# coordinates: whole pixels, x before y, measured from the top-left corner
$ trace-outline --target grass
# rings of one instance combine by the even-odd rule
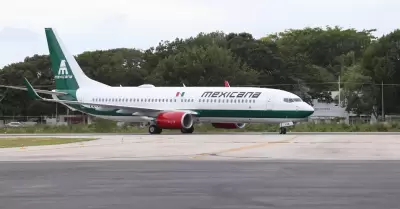
[[[17,138],[0,138],[0,148],[22,147],[31,146],[32,146],[53,145],[71,143],[87,141],[95,140],[95,138],[56,138],[51,137],[25,138],[15,137]]]
[[[77,125],[61,126],[39,125],[29,127],[15,128],[0,128],[0,134],[5,133],[5,134],[18,133],[61,133],[136,133],[148,133],[148,127],[141,128],[134,126],[126,126],[118,127],[115,122],[99,119],[92,124],[88,125],[76,124]],[[364,124],[354,124],[350,125],[333,123],[319,124],[308,123],[300,124],[288,128],[288,132],[400,132],[400,122],[394,122],[390,123]],[[200,124],[195,126],[195,133],[226,132],[278,132],[278,124],[247,124],[245,128],[241,129],[216,129],[210,124]],[[174,132],[178,133],[181,130],[163,130],[163,133]]]

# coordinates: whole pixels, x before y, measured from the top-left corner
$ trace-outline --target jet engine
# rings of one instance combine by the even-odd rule
[[[244,123],[212,123],[212,126],[215,128],[231,129],[236,129],[240,128],[238,129],[244,128],[246,124]]]
[[[164,129],[181,129],[183,128],[188,129],[192,127],[193,123],[193,118],[191,114],[183,112],[163,112],[158,115],[155,120],[158,127]]]

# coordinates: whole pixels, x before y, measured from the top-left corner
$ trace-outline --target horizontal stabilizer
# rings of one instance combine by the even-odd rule
[[[65,95],[68,93],[62,92],[57,92],[46,90],[36,90],[37,93],[39,93],[53,95]],[[15,86],[0,85],[0,87],[14,89],[27,91],[28,89],[23,87]]]

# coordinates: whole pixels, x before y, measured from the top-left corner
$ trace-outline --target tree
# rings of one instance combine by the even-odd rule
[[[195,86],[220,86],[224,80],[228,80],[232,83],[240,85],[241,84],[253,83],[257,82],[257,72],[235,59],[230,51],[216,45],[205,47],[198,47],[186,48],[174,55],[171,55],[160,61],[156,68],[153,71],[149,78],[154,84],[173,86],[181,86],[183,81],[186,85]]]
[[[375,42],[365,51],[362,64],[363,64],[364,71],[363,74],[372,78],[372,82],[377,85],[382,83],[387,84],[399,83],[400,79],[400,30],[396,30],[391,33],[382,37]],[[399,86],[389,86],[385,85],[383,90],[385,107],[385,114],[396,113],[400,113],[400,106],[398,105],[400,102],[400,91]],[[379,100],[378,108],[381,109],[381,94],[377,95],[377,100]]]
[[[369,115],[372,114],[376,117],[378,116],[378,112],[377,107],[378,106],[377,95],[379,91],[378,87],[372,83],[372,78],[363,74],[363,70],[362,66],[358,64],[352,66],[347,69],[345,74],[343,77],[344,86],[342,96],[346,101],[346,111],[354,113],[358,115],[365,114]]]
[[[375,37],[371,33],[375,30],[368,30],[358,31],[354,29],[343,29],[339,27],[327,27],[324,29],[319,27],[313,28],[308,27],[303,29],[292,29],[282,32],[269,35],[260,39],[267,43],[276,43],[279,49],[280,56],[283,60],[284,66],[286,70],[286,76],[291,80],[296,81],[309,89],[305,94],[315,99],[330,101],[327,97],[330,91],[337,90],[337,85],[338,77],[343,71],[347,64],[343,59],[351,54],[354,59],[353,64],[360,60],[365,49],[372,41]]]
[[[89,52],[85,52],[77,56],[77,61],[81,66],[84,72],[91,78],[107,84],[113,86],[117,86],[121,85],[126,86],[135,86],[139,85],[143,83],[148,72],[144,69],[142,67],[144,61],[142,52],[138,50],[134,49],[119,48],[119,49],[104,50],[100,50]]]
[[[34,55],[34,56],[25,58],[24,62],[16,63],[4,67],[0,72],[0,82],[4,85],[11,85],[24,86],[23,79],[25,77],[31,81],[32,85],[39,86],[43,89],[51,89],[54,83],[50,68],[50,64],[48,56],[44,56]],[[43,103],[31,100],[27,97],[27,93],[24,91],[10,89],[6,90],[2,89],[7,93],[0,104],[0,108],[3,115],[32,115],[51,114],[55,112],[55,104],[49,103]]]

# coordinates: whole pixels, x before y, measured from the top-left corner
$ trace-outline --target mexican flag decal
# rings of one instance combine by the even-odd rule
[[[177,92],[176,95],[176,97],[180,96],[183,97],[185,93],[186,92]]]

